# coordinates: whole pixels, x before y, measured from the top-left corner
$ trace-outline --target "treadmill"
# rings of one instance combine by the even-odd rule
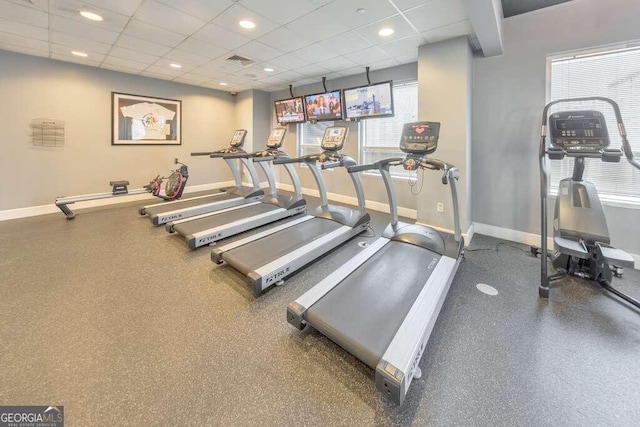
[[[326,188],[318,164],[323,169],[354,166],[356,162],[350,157],[340,154],[348,133],[347,126],[333,126],[326,129],[321,144],[323,152],[292,159],[276,159],[273,164],[302,163],[307,164],[314,177],[320,193],[321,204],[312,215],[307,215],[265,231],[213,249],[212,260],[219,264],[225,262],[246,276],[247,281],[253,286],[254,293],[258,295],[273,285],[282,284],[284,279],[309,263],[367,229],[370,221],[370,215],[366,212],[361,180],[357,174],[350,174],[358,199],[358,210],[328,204]]]
[[[360,171],[377,169],[381,173],[388,195],[392,220],[381,237],[300,297],[287,307],[287,321],[299,329],[310,325],[375,370],[376,387],[388,398],[401,406],[412,379],[422,376],[418,365],[461,259],[464,245],[460,229],[457,185],[458,171],[454,166],[426,157],[437,149],[440,124],[433,122],[416,122],[404,124],[400,147],[407,157],[382,160],[373,164],[350,167],[349,172],[354,174]],[[453,201],[454,233],[438,231],[428,226],[398,222],[397,203],[389,168],[400,164],[407,170],[426,169],[443,171],[442,182],[450,186]]]
[[[246,153],[242,148],[247,132],[243,129],[239,129],[234,132],[229,148],[211,152],[193,152],[190,156],[209,156],[213,158],[223,158],[232,172],[235,183],[234,187],[225,188],[213,194],[183,199],[172,203],[161,203],[145,206],[139,209],[140,215],[148,215],[153,225],[157,226],[176,220],[258,201],[262,198],[264,193],[260,188],[257,173],[251,161],[245,158],[239,158],[249,174],[252,182],[252,187],[242,187],[240,170],[234,160],[224,158],[228,154]]]
[[[224,159],[248,158],[259,164],[267,178],[270,189],[270,195],[259,201],[185,219],[167,223],[165,227],[168,232],[176,232],[184,236],[188,247],[192,250],[197,248],[254,228],[289,217],[306,212],[306,202],[302,197],[301,185],[297,174],[291,164],[283,164],[290,177],[294,187],[294,192],[292,196],[278,194],[271,163],[275,159],[289,159],[288,155],[279,149],[283,143],[286,129],[282,127],[272,129],[268,139],[266,150],[245,154],[241,153],[226,155]]]

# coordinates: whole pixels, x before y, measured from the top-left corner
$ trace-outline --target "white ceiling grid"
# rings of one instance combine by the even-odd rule
[[[416,61],[418,45],[471,34],[473,30],[460,0],[108,0],[0,0],[0,49],[13,51],[113,70],[233,92],[254,88],[267,91],[283,90],[290,83],[296,86],[319,81],[322,76],[331,79],[363,72],[366,65],[373,70]],[[254,64],[247,67],[225,61],[234,54],[254,60]],[[92,11],[105,18],[99,22],[87,20],[78,14],[80,10]],[[256,24],[254,29],[242,29],[237,22],[248,19]],[[386,27],[394,28],[394,33],[386,38],[377,32]],[[85,58],[72,55],[71,51],[80,51],[89,55]],[[181,69],[171,68],[172,63],[181,64]]]

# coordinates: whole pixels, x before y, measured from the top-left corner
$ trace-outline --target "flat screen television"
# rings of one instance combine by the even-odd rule
[[[303,105],[303,97],[295,97],[293,98],[274,101],[277,120],[278,124],[302,123],[306,121],[305,112]]]
[[[378,117],[390,117],[394,116],[392,81],[387,81],[343,90],[345,117],[348,120]]]
[[[308,120],[316,121],[339,120],[343,120],[342,111],[341,90],[336,90],[323,93],[313,94],[304,96],[305,108]]]

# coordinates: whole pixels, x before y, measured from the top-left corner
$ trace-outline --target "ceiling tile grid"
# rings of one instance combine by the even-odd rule
[[[461,0],[138,0],[0,0],[0,49],[8,50],[91,66],[232,92],[253,88],[268,91],[319,81],[323,76],[331,79],[363,72],[365,66],[378,69],[415,61],[419,45],[473,33]],[[102,21],[92,21],[80,15],[81,10],[101,15]],[[233,55],[247,58],[248,63],[227,61]],[[242,28],[239,21],[251,21],[255,28]],[[382,37],[379,30],[393,28],[393,33]]]

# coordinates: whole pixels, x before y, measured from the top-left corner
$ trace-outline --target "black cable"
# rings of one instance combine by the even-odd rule
[[[411,194],[414,195],[418,195],[421,193],[424,183],[424,172],[421,168],[420,170],[419,168],[418,173],[421,177],[422,178],[416,177],[417,179],[415,180],[409,180],[408,183],[411,188]],[[414,188],[417,183],[418,179],[420,179],[421,181],[420,187],[418,191],[414,193]]]
[[[530,250],[525,249],[515,245],[505,242],[500,242],[494,247],[490,247],[471,249],[465,249],[465,251],[473,252],[480,251],[486,251],[499,252],[499,247],[502,245],[508,246],[514,249],[515,249],[519,250],[528,254],[530,254]]]

